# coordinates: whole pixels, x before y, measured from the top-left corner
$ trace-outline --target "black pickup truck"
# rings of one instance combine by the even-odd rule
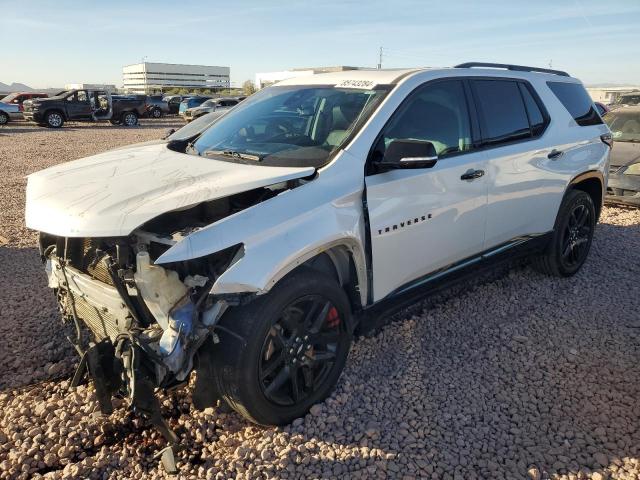
[[[100,90],[70,90],[61,92],[53,97],[28,100],[23,103],[24,109],[23,114],[25,119],[46,127],[57,128],[62,127],[65,121],[88,122],[109,121],[113,124],[121,124],[127,126],[137,125],[139,117],[145,115],[146,107],[144,99],[133,97],[112,95],[108,92]]]

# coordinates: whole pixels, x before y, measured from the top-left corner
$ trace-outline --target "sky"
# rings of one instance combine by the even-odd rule
[[[381,46],[383,68],[450,66],[467,61],[484,61],[548,67],[564,70],[588,84],[640,84],[640,0],[329,0],[325,1],[237,0],[230,2],[185,0],[177,1],[112,0],[105,2],[60,0],[0,0],[0,83],[20,82],[36,88],[61,87],[68,83],[109,83],[122,86],[122,66],[142,61],[230,66],[232,86],[255,78],[255,73],[306,67],[341,65],[376,67]]]

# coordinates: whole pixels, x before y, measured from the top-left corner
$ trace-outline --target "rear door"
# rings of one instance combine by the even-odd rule
[[[487,204],[486,159],[485,153],[473,149],[473,122],[469,109],[469,96],[463,80],[448,79],[429,82],[415,90],[396,111],[382,131],[371,152],[366,180],[366,197],[371,235],[374,302],[429,278],[431,273],[449,267],[480,252],[483,246]],[[435,146],[439,158],[433,167],[428,168],[381,171],[374,166],[391,142],[400,139],[427,140]],[[475,178],[465,179],[469,172],[479,172]]]
[[[534,90],[527,82],[505,78],[471,79],[471,85],[477,108],[482,138],[481,146],[488,154],[488,177],[489,187],[485,249],[516,241],[523,235],[543,233],[548,230],[548,219],[554,208],[554,196],[560,192],[561,179],[555,173],[543,167],[552,160],[546,158],[554,146],[549,137],[543,138],[549,122],[549,116]]]
[[[585,142],[585,131],[575,124],[562,107],[553,109],[553,117],[545,106],[552,104],[546,85],[538,82],[539,88],[546,89],[539,94],[532,84],[525,80],[494,77],[470,80],[477,109],[482,137],[481,146],[488,155],[488,177],[489,185],[485,250],[548,232],[553,229],[558,209],[569,182],[576,174],[587,170],[598,162],[605,151],[597,133],[593,142]],[[589,121],[602,121],[594,108]],[[574,85],[584,90],[580,84],[563,83],[563,85]]]

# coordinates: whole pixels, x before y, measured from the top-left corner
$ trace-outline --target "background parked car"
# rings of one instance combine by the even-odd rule
[[[163,101],[167,102],[170,114],[178,114],[180,105],[183,100],[191,97],[188,96],[174,95],[164,96]]]
[[[169,103],[164,99],[162,95],[148,95],[145,99],[145,104],[146,108],[147,116],[154,118],[159,118],[165,115],[170,113]]]
[[[180,104],[178,113],[182,116],[187,109],[196,107],[200,105],[212,97],[200,96],[193,96],[184,99]]]
[[[19,110],[22,111],[23,109],[22,105],[24,101],[34,98],[46,98],[49,96],[45,93],[29,92],[14,92],[16,93],[11,93],[3,98],[2,98],[1,102],[15,104],[19,105]]]
[[[640,104],[640,91],[635,91],[623,94],[616,99],[611,105],[612,109],[627,105],[629,106],[636,105]]]
[[[18,119],[22,117],[18,104],[0,102],[0,125],[5,125],[11,120]]]
[[[636,206],[640,206],[640,106],[633,106],[629,107],[622,107],[606,114],[604,118],[612,133],[615,144],[611,154],[606,201],[610,202]]]
[[[205,114],[221,110],[227,110],[238,104],[239,100],[235,98],[217,98],[207,100],[200,105],[196,107],[185,110],[182,115],[185,121],[189,122]]]

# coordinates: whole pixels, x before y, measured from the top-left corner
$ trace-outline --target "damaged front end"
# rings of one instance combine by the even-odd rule
[[[163,253],[188,233],[184,228],[168,233],[161,233],[167,222],[165,218],[162,222],[150,223],[127,237],[109,238],[69,238],[40,234],[41,257],[45,263],[49,286],[54,290],[63,319],[75,326],[75,337],[69,338],[82,358],[72,383],[75,387],[90,373],[102,413],[112,413],[112,395],[118,395],[128,399],[131,407],[155,425],[172,446],[178,440],[160,414],[160,405],[155,393],[158,389],[171,389],[186,383],[196,361],[196,354],[206,342],[208,349],[202,349],[202,372],[199,371],[193,398],[196,408],[204,408],[214,404],[217,398],[211,387],[211,379],[204,379],[210,368],[203,360],[209,355],[212,344],[217,343],[216,324],[228,305],[226,300],[210,295],[211,287],[222,273],[243,255],[242,245],[238,245],[205,257],[162,266],[152,263]]]

